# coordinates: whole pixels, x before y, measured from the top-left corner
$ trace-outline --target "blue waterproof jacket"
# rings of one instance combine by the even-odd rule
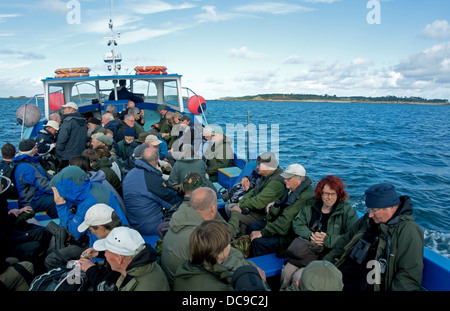
[[[161,173],[143,160],[137,159],[135,162],[136,166],[126,176],[123,181],[122,187],[127,216],[132,226],[143,235],[154,235],[158,234],[157,229],[158,225],[162,222],[163,213],[162,208],[170,209],[173,205],[182,201],[170,184],[161,177]],[[151,184],[147,186],[145,178],[145,172],[151,173]]]
[[[90,248],[97,239],[88,229],[84,232],[79,232],[78,227],[84,220],[86,211],[92,206],[99,203],[103,203],[108,205],[115,210],[123,225],[129,225],[128,221],[120,207],[114,194],[105,186],[101,184],[91,182],[88,175],[78,166],[70,166],[65,168],[59,173],[53,177],[50,185],[57,188],[59,195],[63,197],[66,201],[64,204],[56,205],[59,218],[71,234],[78,240],[84,234],[89,235]],[[74,210],[76,206],[76,212]]]
[[[21,163],[16,166],[14,173],[14,179],[19,195],[19,206],[31,206],[34,202],[42,197],[49,195],[53,195],[53,192],[49,184],[51,177],[43,168],[39,163],[40,156],[31,156],[23,154],[17,156],[12,159],[13,164],[21,161],[25,161],[29,163]]]

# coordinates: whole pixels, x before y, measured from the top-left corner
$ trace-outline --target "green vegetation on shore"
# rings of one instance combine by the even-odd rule
[[[353,96],[343,97],[334,95],[296,94],[259,94],[253,96],[251,95],[239,97],[228,97],[220,98],[220,100],[237,101],[301,101],[332,102],[344,102],[367,103],[398,103],[421,104],[429,104],[450,105],[448,99],[427,99],[419,97],[408,97],[386,96],[375,97]]]

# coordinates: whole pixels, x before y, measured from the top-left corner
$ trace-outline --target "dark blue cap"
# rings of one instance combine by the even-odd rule
[[[386,208],[398,205],[400,204],[400,200],[395,188],[392,184],[386,183],[381,183],[368,188],[365,192],[366,197],[365,201],[367,208]]]

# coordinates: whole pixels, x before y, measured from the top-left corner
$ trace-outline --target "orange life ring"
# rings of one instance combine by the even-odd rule
[[[55,75],[55,78],[62,78],[79,77],[88,77],[89,75],[89,73],[60,73]]]
[[[74,68],[64,68],[56,69],[55,72],[57,74],[63,74],[80,73],[88,73],[90,72],[90,68],[86,67],[76,67]]]
[[[135,71],[140,72],[149,72],[158,71],[163,72],[167,70],[167,67],[163,66],[137,66],[136,68],[135,66]]]
[[[165,71],[153,71],[141,72],[137,71],[136,74],[137,75],[167,75],[167,72]]]

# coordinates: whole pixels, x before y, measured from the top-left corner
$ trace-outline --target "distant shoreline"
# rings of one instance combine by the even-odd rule
[[[383,98],[357,97],[341,97],[331,96],[309,95],[280,95],[264,94],[264,95],[233,97],[224,97],[216,99],[208,99],[215,101],[233,101],[266,102],[274,101],[275,102],[292,102],[333,103],[349,103],[372,104],[403,104],[426,105],[450,105],[449,101],[445,99],[437,99],[429,100],[421,98],[408,98],[387,97]],[[28,99],[31,97],[23,96],[15,97],[11,96],[9,97],[0,97],[0,99],[10,99],[19,100]],[[294,98],[303,96],[308,97],[314,97],[312,98]],[[389,98],[389,100],[385,99]]]
[[[341,97],[324,95],[298,94],[261,94],[253,96],[231,97],[224,97],[215,100],[238,101],[275,101],[298,102],[310,102],[345,103],[378,104],[406,104],[429,105],[450,105],[449,101],[446,99],[426,99],[418,97],[401,98],[396,96],[376,97],[375,98],[371,97],[356,96],[352,97]]]

